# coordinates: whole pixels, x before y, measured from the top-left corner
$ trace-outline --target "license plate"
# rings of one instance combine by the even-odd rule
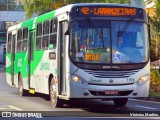
[[[106,90],[105,93],[105,95],[118,95],[118,90]]]

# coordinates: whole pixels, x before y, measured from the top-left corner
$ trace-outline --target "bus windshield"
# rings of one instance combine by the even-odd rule
[[[70,56],[73,62],[95,63],[108,64],[120,64],[139,63],[146,62],[148,59],[148,36],[147,25],[144,23],[129,21],[130,22],[124,21],[116,21],[92,20],[92,24],[88,21],[78,21],[72,22],[71,26],[70,35]]]

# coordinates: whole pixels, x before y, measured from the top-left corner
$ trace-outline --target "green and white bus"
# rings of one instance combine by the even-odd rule
[[[136,6],[116,4],[106,4],[85,3],[81,4],[71,4],[29,20],[13,26],[8,29],[7,36],[6,68],[6,79],[8,84],[19,89],[19,94],[23,96],[29,93],[41,93],[50,95],[51,102],[53,107],[62,107],[65,100],[78,99],[100,99],[104,100],[108,99],[112,99],[115,105],[124,106],[127,104],[128,98],[147,97],[149,92],[150,80],[150,70],[149,47],[148,17],[144,9]],[[123,39],[123,43],[121,39],[121,42],[119,38]]]

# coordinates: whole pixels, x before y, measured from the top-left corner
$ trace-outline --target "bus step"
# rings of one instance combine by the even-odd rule
[[[33,89],[29,89],[29,93],[34,94],[35,94],[35,90]]]
[[[12,84],[13,87],[16,87],[16,84]]]
[[[60,95],[58,95],[58,97],[65,100],[69,100],[70,99],[66,96]]]

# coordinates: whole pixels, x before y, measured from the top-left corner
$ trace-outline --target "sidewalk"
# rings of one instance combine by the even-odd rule
[[[136,99],[142,100],[151,101],[160,102],[160,96],[155,96],[153,97],[152,95],[151,97],[143,98],[138,98]]]

